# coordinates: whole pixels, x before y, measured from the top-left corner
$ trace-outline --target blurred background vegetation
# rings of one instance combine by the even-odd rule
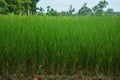
[[[52,6],[47,6],[46,9],[47,7],[47,12],[45,12],[44,8],[40,7],[38,7],[40,8],[36,7],[37,3],[41,0],[0,0],[0,14],[8,14],[23,15],[39,15],[43,16],[41,15],[57,16],[69,16],[73,15],[71,16],[86,15],[119,15],[120,13],[120,12],[116,12],[111,8],[106,9],[108,10],[104,10],[108,4],[109,3],[105,0],[99,1],[99,3],[95,5],[92,9],[88,7],[87,8],[87,3],[84,3],[82,7],[76,12],[75,8],[72,7],[72,5],[70,5],[67,11],[63,11],[59,12],[51,7]]]

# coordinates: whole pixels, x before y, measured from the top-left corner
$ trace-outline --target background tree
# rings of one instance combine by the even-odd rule
[[[67,16],[68,12],[67,14],[67,11],[61,11],[60,14],[62,16]]]
[[[105,14],[109,15],[113,15],[114,14],[114,10],[112,8],[108,8],[105,12]]]
[[[47,15],[54,16],[58,16],[59,14],[57,11],[52,8],[50,7],[52,6],[48,6],[46,7],[47,9]]]
[[[32,14],[36,13],[36,5],[39,0],[2,0],[4,1],[8,4],[7,7],[8,7],[8,11],[9,13],[20,14],[28,14],[28,16],[31,12]]]
[[[92,12],[91,9],[86,6],[87,4],[88,3],[84,3],[84,4],[78,12],[78,15],[91,15]]]
[[[73,13],[74,11],[75,13],[75,8],[71,7],[73,6],[71,4],[68,11],[68,15],[72,15]]]
[[[24,0],[24,4],[23,4],[25,9],[25,13],[26,11],[27,15],[30,15],[31,12],[30,11],[31,9],[30,4],[32,4],[32,1],[30,0]]]
[[[8,5],[5,0],[0,0],[0,14],[7,14],[8,10]]]
[[[23,0],[16,0],[16,5],[17,3],[16,7],[17,6],[16,14],[23,15],[24,13],[25,7],[23,6],[24,2]]]
[[[47,6],[46,9],[47,7],[47,14],[50,12],[51,6]]]
[[[32,3],[30,5],[32,14],[36,13],[36,5],[38,1],[39,3],[39,0],[31,0]]]
[[[104,1],[100,1],[98,5],[100,9],[101,9],[105,8],[108,4],[109,3],[105,0]]]
[[[44,12],[43,14],[44,10],[41,6],[38,10],[39,10],[38,15],[44,15]]]
[[[50,11],[50,15],[53,16],[58,16],[59,14],[57,11],[52,8]]]
[[[96,6],[95,6],[92,8],[93,12],[94,15],[97,11],[99,7],[98,6],[97,4]]]
[[[42,14],[43,13],[44,9],[41,7],[40,6],[39,10]]]
[[[97,15],[101,15],[105,12],[104,11],[103,9],[108,5],[108,2],[105,0],[104,1],[100,1],[96,6],[94,6],[92,10],[93,10],[93,14]]]
[[[4,0],[8,5],[7,4],[8,10],[7,14],[8,13],[15,13],[17,9],[17,4],[16,0]]]

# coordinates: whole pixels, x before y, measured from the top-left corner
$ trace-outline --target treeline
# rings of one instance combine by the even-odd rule
[[[39,10],[38,14],[41,15],[46,15],[59,16],[59,15],[66,16],[73,15],[71,16],[78,15],[115,15],[120,14],[120,12],[115,12],[112,8],[108,8],[106,11],[104,10],[108,4],[109,3],[105,0],[104,1],[100,1],[97,5],[95,5],[92,9],[87,6],[87,3],[84,3],[81,8],[77,11],[76,12],[75,8],[71,7],[73,6],[71,4],[70,7],[69,6],[68,11],[64,11],[58,12],[49,6],[47,6],[47,11],[48,12],[44,13],[44,9],[42,7],[38,8]]]
[[[37,15],[35,14],[39,15],[43,15],[58,16],[69,16],[73,15],[71,16],[78,15],[113,15],[120,14],[120,12],[113,12],[115,11],[111,8],[108,8],[105,12],[104,9],[108,4],[109,3],[105,0],[101,1],[91,9],[92,8],[87,7],[87,3],[84,3],[82,7],[77,11],[76,12],[75,8],[71,7],[73,6],[71,4],[68,10],[69,11],[63,11],[59,12],[56,10],[52,8],[50,7],[52,6],[47,6],[46,9],[47,7],[47,12],[45,12],[45,10],[41,7],[37,8],[36,5],[38,1],[39,3],[39,0],[0,0],[0,14],[8,14],[23,15],[35,15],[33,14]]]

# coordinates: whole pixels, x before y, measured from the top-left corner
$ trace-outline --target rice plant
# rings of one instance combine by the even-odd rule
[[[120,71],[120,30],[120,16],[101,16],[103,17],[97,16],[71,16],[67,17],[63,16],[64,17],[58,16],[59,17],[43,16],[2,16],[1,14],[0,19],[0,69],[1,73],[9,74],[16,73],[21,73],[40,74],[44,73],[51,74],[70,74],[77,73],[81,71],[86,72],[97,73],[101,72],[106,74],[113,73],[119,73]]]

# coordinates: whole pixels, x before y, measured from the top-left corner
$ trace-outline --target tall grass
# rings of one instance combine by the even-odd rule
[[[39,74],[43,74],[44,72],[48,74],[71,74],[76,73],[81,71],[85,72],[98,73],[98,72],[105,73],[120,72],[120,21],[120,16],[98,17],[97,16],[93,17],[84,17],[86,16],[78,17],[55,17],[45,16],[41,17],[37,16],[0,16],[0,71],[3,73],[24,73]]]

